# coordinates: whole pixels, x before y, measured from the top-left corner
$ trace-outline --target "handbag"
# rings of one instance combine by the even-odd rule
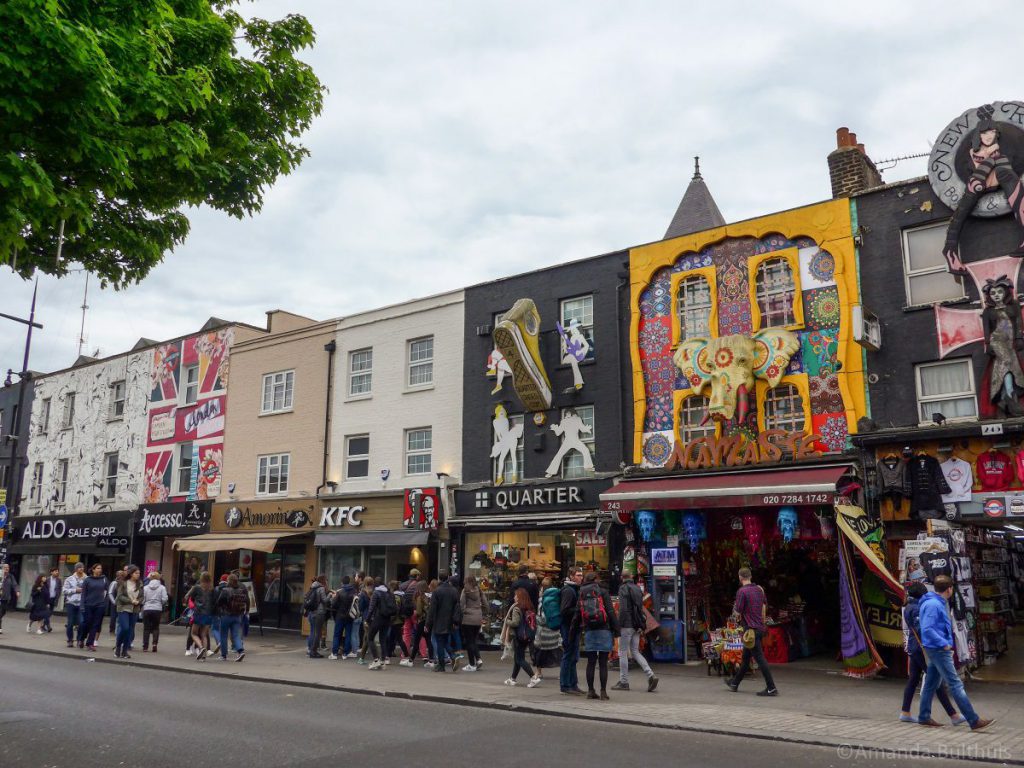
[[[644,625],[644,629],[643,627],[644,634],[649,634],[656,631],[660,628],[660,624],[647,607],[643,605],[642,610]]]

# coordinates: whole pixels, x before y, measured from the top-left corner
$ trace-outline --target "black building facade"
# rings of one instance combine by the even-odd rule
[[[19,397],[22,385],[17,382],[0,388],[0,489],[6,492],[7,524],[8,526],[15,510],[14,500],[19,497],[24,478],[24,474],[27,463],[27,447],[30,428],[29,424],[33,398],[33,387],[31,377],[24,384],[24,394],[22,400],[21,411],[24,415],[20,420],[19,430],[16,434],[13,429],[18,421],[18,410]],[[0,563],[5,562],[10,537],[9,528],[0,545]]]
[[[628,253],[616,252],[466,288],[465,295],[466,330],[463,427],[463,476],[448,523],[452,533],[451,567],[460,573],[477,576],[491,600],[503,600],[522,563],[539,577],[561,578],[576,562],[604,571],[613,560],[606,527],[599,528],[599,494],[611,486],[625,457],[625,435],[631,435],[629,360],[622,341],[628,330]],[[539,392],[522,368],[542,369]]]

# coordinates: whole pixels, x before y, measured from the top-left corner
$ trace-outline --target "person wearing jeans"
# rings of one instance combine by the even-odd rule
[[[117,618],[117,626],[115,656],[126,659],[131,658],[129,652],[136,622],[140,612],[143,599],[143,587],[141,581],[141,573],[136,566],[130,565],[124,571],[125,577],[119,582],[115,582],[116,586],[115,606]]]
[[[618,616],[620,627],[619,658],[620,680],[612,689],[617,690],[629,690],[629,661],[631,656],[644,672],[648,680],[648,692],[653,692],[657,686],[658,680],[644,656],[640,652],[640,639],[644,626],[643,595],[639,587],[634,584],[634,576],[629,573],[622,573],[622,582],[618,593],[619,601],[619,612]]]
[[[103,575],[102,565],[97,563],[91,567],[91,575],[84,579],[82,586],[82,598],[83,616],[78,635],[78,647],[82,648],[84,644],[91,652],[96,650],[95,644],[102,631],[103,620],[107,609],[109,580]]]
[[[576,615],[578,604],[579,587],[583,579],[582,569],[574,566],[570,568],[568,577],[562,588],[560,603],[561,625],[560,629],[562,637],[563,651],[560,672],[560,693],[575,695],[584,695],[579,686],[577,667],[580,650],[579,624]]]
[[[919,602],[920,642],[924,649],[928,664],[920,705],[918,723],[924,726],[935,727],[942,725],[932,719],[931,714],[932,701],[938,687],[944,682],[961,713],[967,720],[972,730],[981,730],[991,724],[993,720],[981,718],[971,705],[953,661],[953,635],[948,603],[953,593],[953,581],[948,575],[940,574],[934,580],[934,591],[923,596]]]
[[[66,614],[66,633],[67,647],[73,647],[75,639],[75,629],[78,628],[80,634],[83,621],[82,600],[82,588],[85,577],[85,570],[84,563],[80,561],[76,564],[73,574],[65,580],[62,589]]]
[[[249,607],[248,591],[240,586],[237,575],[231,573],[223,593],[222,610],[220,618],[220,627],[221,635],[220,654],[222,661],[227,659],[229,639],[237,654],[235,661],[240,662],[245,658],[245,652],[242,631],[242,617],[248,613]]]
[[[754,631],[754,644],[750,649],[744,644],[741,663],[734,677],[725,681],[726,686],[733,692],[737,692],[740,684],[749,670],[752,659],[756,661],[765,681],[766,688],[756,694],[760,696],[777,696],[778,692],[763,652],[762,641],[766,631],[766,599],[763,589],[752,582],[752,575],[749,568],[739,568],[738,576],[741,584],[736,597],[733,614],[744,629]]]
[[[903,610],[905,624],[909,629],[906,646],[908,661],[908,679],[904,691],[903,704],[899,721],[917,723],[917,718],[910,714],[914,695],[920,688],[922,680],[927,670],[928,664],[919,641],[920,635],[919,602],[929,591],[922,582],[913,582],[907,588],[907,603]],[[967,719],[958,713],[949,698],[946,687],[942,685],[936,690],[939,701],[954,725],[966,723]]]

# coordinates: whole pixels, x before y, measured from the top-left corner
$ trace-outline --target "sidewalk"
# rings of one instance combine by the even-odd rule
[[[484,669],[476,673],[438,674],[421,667],[402,668],[395,661],[382,671],[373,672],[355,662],[306,659],[304,639],[286,633],[249,634],[245,662],[198,661],[184,655],[184,630],[163,626],[159,654],[141,653],[141,633],[130,661],[115,660],[112,636],[104,634],[97,654],[66,648],[62,626],[55,625],[52,635],[27,634],[11,614],[0,637],[0,650],[34,652],[197,674],[338,690],[349,693],[403,697],[454,704],[664,728],[725,734],[836,747],[839,758],[858,757],[857,747],[906,756],[933,755],[1024,765],[1024,685],[968,684],[968,692],[980,714],[997,720],[988,730],[973,734],[966,726],[932,729],[897,722],[903,686],[901,680],[855,680],[833,673],[788,664],[772,667],[781,696],[771,699],[755,697],[761,681],[748,679],[737,694],[729,693],[718,676],[707,676],[704,664],[660,665],[654,669],[661,681],[656,692],[648,695],[643,674],[631,669],[632,692],[610,691],[611,701],[603,702],[559,694],[556,670],[546,670],[543,684],[527,690],[525,673],[515,689],[501,685],[512,667],[495,653],[484,653]],[[0,680],[4,663],[11,663],[12,655],[0,653]],[[948,722],[936,701],[936,720]],[[618,670],[611,668],[609,686],[617,680]],[[580,678],[584,678],[585,660],[579,664]]]

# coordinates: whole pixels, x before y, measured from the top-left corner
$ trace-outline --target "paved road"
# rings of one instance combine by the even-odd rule
[[[340,693],[207,677],[19,653],[0,653],[0,766],[7,768],[167,768],[196,767],[296,768],[357,765],[369,768],[419,766],[486,766],[492,768],[531,766],[614,766],[661,765],[733,768],[747,763],[762,766],[840,766],[869,761],[845,759],[836,750],[737,737],[679,732]],[[885,758],[869,760],[873,765],[893,765]],[[950,761],[929,760],[929,765],[955,765]]]

